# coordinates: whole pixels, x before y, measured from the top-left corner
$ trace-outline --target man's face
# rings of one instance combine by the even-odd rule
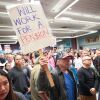
[[[70,60],[66,59],[61,59],[58,61],[58,65],[60,69],[62,72],[68,69],[69,69],[70,65]]]
[[[15,61],[16,65],[21,66],[23,65],[23,60],[21,55],[17,55],[15,58]]]
[[[91,57],[87,57],[87,58],[83,60],[83,65],[87,67],[90,67],[91,65],[91,61],[92,63]]]
[[[11,62],[13,59],[13,55],[9,54],[8,54],[6,58],[7,58],[8,62]]]

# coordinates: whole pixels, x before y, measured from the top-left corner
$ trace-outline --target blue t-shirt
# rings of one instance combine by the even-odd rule
[[[71,74],[68,74],[64,73],[65,82],[66,92],[68,99],[66,100],[75,100],[74,87],[74,81],[70,75]]]

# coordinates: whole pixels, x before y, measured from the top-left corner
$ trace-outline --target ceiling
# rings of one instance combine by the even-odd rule
[[[81,36],[97,32],[100,28],[100,0],[40,0],[41,3],[47,18],[52,31],[52,33],[57,39],[68,38],[72,38]],[[17,38],[12,25],[8,14],[6,8],[7,6],[11,6],[11,5],[24,3],[34,1],[40,1],[38,0],[0,0],[0,43],[15,43],[17,42]]]

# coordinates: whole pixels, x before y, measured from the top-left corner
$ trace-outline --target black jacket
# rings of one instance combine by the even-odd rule
[[[28,90],[29,84],[28,80],[29,81],[26,74],[23,70],[24,69],[20,69],[15,66],[15,67],[10,70],[9,73],[8,73],[11,79],[13,86],[13,87],[15,91],[23,93],[23,94],[27,92]]]
[[[79,86],[79,94],[87,96],[92,96],[91,92],[90,94],[90,89],[92,88],[96,88],[97,90],[98,86],[98,77],[95,72],[94,69],[91,68],[87,69],[83,67],[82,66],[78,72]]]
[[[40,74],[38,78],[38,84],[39,82],[38,86],[39,85],[38,87],[39,91],[46,90],[44,91],[49,91],[50,93],[50,100],[67,100],[66,90],[65,86],[65,82],[63,73],[58,69],[57,68],[57,73],[56,74],[52,74],[53,79],[55,84],[55,87],[53,88],[50,87],[49,83],[47,78],[45,78],[46,76],[45,72],[43,73],[44,72],[40,72]],[[69,73],[73,79],[75,84],[74,83],[75,87],[74,90],[73,90],[75,94],[75,100],[77,100],[77,94],[76,83],[74,79],[73,75],[71,71],[69,71]]]
[[[93,64],[99,73],[100,75],[100,57],[97,56],[93,61]]]

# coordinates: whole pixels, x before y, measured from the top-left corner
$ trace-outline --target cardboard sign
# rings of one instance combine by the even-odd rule
[[[40,4],[36,5],[38,4],[21,4],[23,5],[19,5],[15,7],[8,9],[9,15],[10,17],[15,30],[18,37],[19,42],[23,53],[27,53],[32,52],[39,49],[52,45],[56,42],[54,37],[48,33],[51,33],[48,23],[42,8]]]

